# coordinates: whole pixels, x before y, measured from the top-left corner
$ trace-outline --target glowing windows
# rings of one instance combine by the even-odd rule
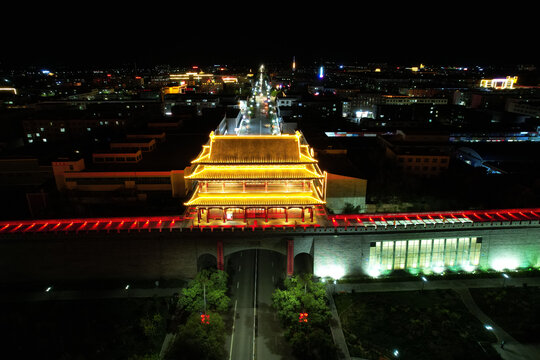
[[[381,268],[386,270],[390,270],[393,268],[393,264],[394,252],[393,254],[394,246],[394,242],[392,241],[387,241],[382,243],[382,251]]]
[[[407,256],[407,241],[397,241],[395,242],[394,263],[394,269],[404,269],[405,267],[406,260]]]
[[[460,265],[464,264],[468,264],[469,260],[469,256],[470,240],[469,238],[459,238],[458,245],[456,263]]]
[[[471,237],[470,254],[470,265],[477,266],[479,265],[480,253],[481,246],[482,242],[482,239],[480,238],[473,237],[472,239]]]
[[[428,240],[421,240],[420,258],[419,265],[422,268],[428,268],[432,265],[431,264],[432,240],[430,239]]]
[[[370,244],[369,271],[376,269],[384,271],[402,269],[429,269],[440,273],[444,271],[445,267],[451,267],[458,266],[467,271],[474,270],[479,264],[482,240],[476,237],[464,238],[409,240],[373,242]]]
[[[457,239],[446,239],[446,243],[445,256],[444,258],[445,266],[454,266],[455,262],[457,247]]]
[[[418,260],[420,241],[418,240],[412,240],[408,242],[407,256],[407,260],[406,267],[409,268],[417,268],[418,266]]]
[[[433,266],[443,266],[444,264],[444,255],[445,243],[445,239],[435,239],[434,238],[433,243],[432,262]]]

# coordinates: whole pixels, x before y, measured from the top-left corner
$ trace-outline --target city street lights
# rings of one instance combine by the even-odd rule
[[[502,275],[504,279],[503,278],[503,283],[502,287],[504,288],[505,286],[506,280],[510,278],[510,276],[508,274],[504,273]]]
[[[422,281],[422,286],[421,291],[425,290],[424,289],[425,283],[429,282],[428,281],[426,277],[424,276],[421,277]]]

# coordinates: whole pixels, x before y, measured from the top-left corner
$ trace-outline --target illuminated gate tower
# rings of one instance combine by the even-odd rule
[[[247,222],[249,218],[263,218],[266,223],[271,219],[284,219],[286,223],[293,218],[297,221],[314,222],[314,207],[324,206],[326,198],[326,172],[321,172],[317,161],[313,156],[313,152],[300,132],[287,135],[256,135],[250,136],[216,135],[212,132],[209,140],[186,173],[185,177],[188,187],[190,180],[194,190],[192,197],[184,204],[188,207],[188,212],[197,214],[197,224],[203,224],[217,221],[225,223],[230,220]]]

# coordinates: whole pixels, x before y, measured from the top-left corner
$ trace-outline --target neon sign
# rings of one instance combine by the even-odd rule
[[[512,76],[514,77],[507,76],[506,78],[484,79],[482,79],[480,83],[480,87],[487,88],[491,88],[496,90],[513,89],[514,89],[514,86],[517,82],[518,77],[516,76]]]

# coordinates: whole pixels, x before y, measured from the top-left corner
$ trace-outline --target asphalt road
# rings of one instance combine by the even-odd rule
[[[272,135],[272,122],[268,112],[272,109],[267,105],[271,104],[275,110],[275,103],[271,102],[265,103],[267,99],[268,91],[266,88],[267,84],[263,79],[263,75],[261,73],[259,82],[263,84],[255,90],[255,94],[251,97],[255,102],[254,113],[248,117],[249,122],[245,121],[242,123],[239,135]]]
[[[278,360],[293,359],[290,349],[283,335],[283,331],[275,312],[271,306],[271,296],[278,281],[284,277],[285,273],[286,260],[285,256],[278,253],[265,250],[246,250],[231,255],[228,260],[228,269],[230,269],[231,283],[231,299],[233,306],[234,317],[232,334],[229,338],[229,359],[233,360],[237,359]]]
[[[228,268],[230,269],[231,281],[231,302],[233,304],[233,327],[230,340],[229,355],[229,359],[253,359],[254,347],[253,339],[254,331],[254,320],[255,266],[255,250],[246,250],[232,255],[229,259]]]
[[[272,135],[272,123],[270,118],[268,115],[268,110],[265,111],[264,102],[259,102],[259,106],[255,106],[254,111],[256,112],[249,118],[249,123],[245,122],[243,127],[240,131],[240,135]]]

